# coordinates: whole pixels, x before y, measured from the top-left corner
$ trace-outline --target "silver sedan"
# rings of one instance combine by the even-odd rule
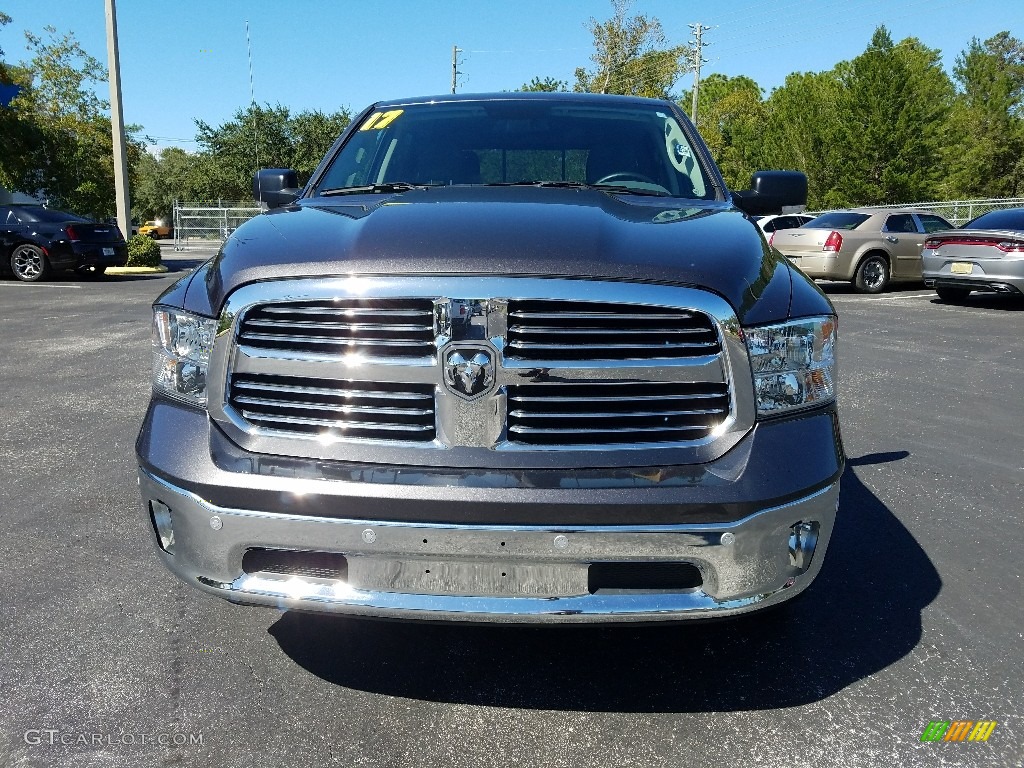
[[[972,291],[994,292],[1019,296],[1024,295],[1024,207],[992,211],[975,218],[960,229],[935,232],[927,238],[922,251],[923,275],[927,287],[934,287],[941,300],[951,302],[963,301]]]

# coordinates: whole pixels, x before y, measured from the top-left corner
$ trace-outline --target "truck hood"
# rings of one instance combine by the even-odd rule
[[[269,279],[366,274],[480,275],[582,277],[682,285],[714,291],[731,303],[743,325],[785,320],[790,308],[791,272],[787,261],[767,247],[755,224],[729,203],[609,194],[597,190],[524,187],[455,187],[408,191],[397,195],[356,195],[333,198],[309,198],[296,205],[255,217],[234,232],[215,259],[196,274],[186,292],[185,307],[204,314],[216,315],[226,296],[241,285]]]

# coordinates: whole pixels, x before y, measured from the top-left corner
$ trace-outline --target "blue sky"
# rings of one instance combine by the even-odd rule
[[[234,0],[120,0],[117,6],[125,120],[142,126],[157,145],[196,149],[194,118],[218,126],[251,101],[245,23],[249,21],[255,97],[259,103],[282,104],[293,110],[351,108],[355,112],[378,99],[449,92],[452,45],[461,47],[459,92],[511,91],[537,75],[572,81],[575,66],[589,66],[592,38],[584,25],[592,15],[603,20],[612,14],[609,0],[374,0],[277,0],[273,2]],[[885,24],[896,41],[911,35],[942,51],[947,70],[974,35],[983,40],[1004,29],[1024,37],[1024,3],[1019,0],[799,0],[708,2],[677,0],[636,0],[632,11],[659,17],[672,45],[690,40],[689,23],[707,24],[704,74],[748,75],[769,92],[794,71],[824,71],[863,52],[876,25]],[[104,0],[0,0],[0,8],[14,20],[0,32],[0,45],[10,62],[27,57],[21,30],[40,32],[46,24],[72,31],[87,50],[106,64]],[[693,83],[689,74],[677,86],[680,91]]]

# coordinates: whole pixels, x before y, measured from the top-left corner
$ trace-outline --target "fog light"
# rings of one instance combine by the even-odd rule
[[[169,554],[174,555],[174,534],[172,525],[171,510],[162,502],[155,500],[150,500],[149,505],[151,519],[158,541],[160,548]]]
[[[789,553],[791,565],[803,571],[809,568],[817,542],[819,525],[816,521],[798,523],[791,526],[791,534],[789,538]]]

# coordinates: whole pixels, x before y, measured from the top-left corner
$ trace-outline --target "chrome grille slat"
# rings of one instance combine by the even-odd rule
[[[228,402],[245,421],[259,428],[322,440],[339,440],[348,437],[394,441],[429,442],[436,436],[434,389],[432,384],[420,384],[285,377],[271,374],[236,374],[230,382]]]
[[[582,436],[590,434],[590,430],[579,428],[555,428],[529,427],[521,425],[510,426],[510,431],[521,434],[540,435],[567,435]],[[675,433],[681,430],[703,431],[704,427],[699,426],[687,427],[640,427],[624,428],[616,430],[602,430],[606,434],[610,435],[619,434],[642,434],[671,432]]]
[[[703,409],[663,411],[625,411],[587,412],[553,412],[533,413],[520,409],[510,411],[509,416],[520,419],[543,419],[547,420],[560,418],[571,419],[628,418],[666,417],[690,415],[702,415],[723,414],[726,409]]]
[[[521,349],[527,351],[536,351],[543,350],[569,352],[575,350],[582,352],[608,350],[661,350],[659,351],[696,349],[707,350],[716,350],[718,345],[714,342],[692,343],[612,343],[590,344],[584,343],[566,344],[516,341],[507,343],[507,349]]]
[[[602,382],[583,384],[526,384],[508,387],[508,431],[511,442],[537,446],[558,445],[616,445],[627,446],[631,443],[683,442],[707,437],[730,416],[730,398],[727,384],[687,383]]]
[[[671,307],[560,300],[510,300],[505,355],[512,360],[556,361],[681,359],[718,354],[721,350],[719,337],[713,320],[704,313]]]
[[[341,338],[311,335],[305,336],[249,332],[241,334],[240,339],[243,343],[257,341],[272,341],[281,343],[304,344],[327,344],[341,346],[375,346],[398,347],[424,347],[423,343],[418,341],[399,340],[379,338]]]
[[[434,306],[432,299],[404,299],[346,298],[335,300],[288,301],[259,305],[247,309],[238,326],[238,342],[247,347],[270,354],[319,355],[344,357],[355,352],[381,358],[431,358],[435,352]]]
[[[516,401],[526,403],[530,402],[573,403],[589,404],[596,402],[620,402],[624,399],[619,396],[600,396],[578,397],[557,395],[539,396],[520,395],[516,395]],[[633,395],[629,397],[629,402],[648,401],[691,400],[719,398],[723,395],[716,393],[709,393],[705,394],[667,395]]]
[[[306,401],[289,402],[267,398],[258,398],[243,396],[239,396],[234,398],[234,402],[246,405],[259,406],[271,406],[279,408],[296,409],[306,409],[322,411],[335,411],[343,413],[355,413],[401,415],[425,415],[433,413],[433,409],[418,409],[394,407],[377,407],[364,405],[319,403]]]
[[[388,392],[382,391],[368,392],[364,390],[337,388],[315,387],[295,385],[262,383],[255,383],[250,381],[239,380],[234,383],[236,389],[259,391],[285,392],[300,395],[328,395],[340,397],[372,397],[376,399],[402,399],[428,401],[433,401],[432,395],[413,392]]]
[[[581,312],[577,311],[549,312],[510,311],[508,316],[513,319],[544,320],[599,320],[603,319],[619,321],[640,320],[674,320],[682,318],[687,319],[694,317],[692,313],[681,310],[673,313],[652,313],[632,314],[628,312]]]
[[[299,308],[292,306],[283,306],[267,305],[260,308],[262,312],[268,314],[328,315],[339,316],[359,316],[418,317],[431,318],[433,314],[432,310],[388,309],[381,308],[333,307],[303,306]]]
[[[330,322],[326,321],[321,322],[306,320],[277,320],[253,319],[247,322],[247,327],[289,328],[327,330],[370,331],[411,331],[428,332],[432,331],[432,325],[416,324],[351,323]]]
[[[541,334],[556,333],[578,335],[609,335],[613,336],[630,335],[641,335],[653,333],[660,333],[678,335],[689,335],[706,333],[705,329],[689,328],[678,328],[664,327],[644,329],[598,329],[586,327],[560,326],[516,326],[516,332],[522,334]]]
[[[407,425],[377,422],[372,423],[293,416],[284,416],[270,417],[251,411],[241,410],[243,417],[250,421],[263,424],[284,424],[329,427],[348,430],[353,429],[393,431],[400,431],[404,432],[433,430],[433,426],[419,425],[411,426]]]

